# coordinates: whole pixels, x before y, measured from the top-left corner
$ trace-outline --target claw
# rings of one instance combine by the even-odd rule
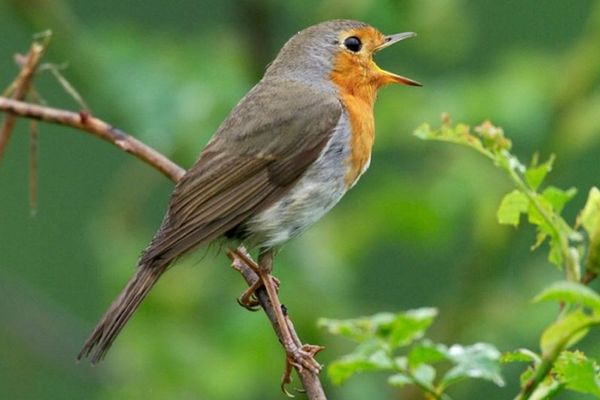
[[[242,297],[240,297],[236,299],[236,300],[239,305],[243,307],[249,311],[254,312],[258,311],[260,308],[260,304],[257,300],[253,299],[244,300]]]
[[[289,397],[294,397],[285,387],[292,382],[291,374],[294,367],[300,373],[306,369],[315,374],[319,374],[323,366],[314,359],[316,354],[325,348],[322,346],[306,344],[297,348],[293,351],[287,354],[286,359],[286,363],[284,373],[282,377],[280,388],[284,394]]]
[[[281,380],[280,388],[283,393],[288,397],[290,398],[294,398],[295,396],[286,389],[286,385],[290,384],[292,383],[292,379],[291,375],[293,368],[292,369],[292,364],[288,362],[288,361],[286,356],[286,361],[284,373]]]
[[[322,365],[317,362],[314,357],[319,352],[325,348],[321,346],[305,344],[295,350],[295,351],[288,355],[288,363],[295,367],[300,371],[301,371],[305,368],[312,372],[312,373],[317,374],[321,371]]]
[[[260,304],[257,299],[255,295],[256,290],[265,286],[262,281],[258,280],[245,291],[237,300],[238,304],[250,311],[258,311],[260,308]],[[278,279],[271,275],[268,275],[272,282],[274,286],[277,291],[279,290],[280,282]]]
[[[280,280],[276,277],[272,275],[270,275],[270,277],[275,287],[277,293],[279,292],[280,286],[281,285]]]

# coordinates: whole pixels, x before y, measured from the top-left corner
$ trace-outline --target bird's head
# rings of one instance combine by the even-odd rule
[[[267,71],[266,76],[278,76],[287,79],[296,79],[318,84],[334,83],[338,86],[351,91],[368,89],[374,92],[382,86],[393,83],[397,83],[413,86],[422,86],[418,82],[394,73],[383,70],[374,61],[374,55],[381,50],[395,43],[416,36],[411,32],[385,35],[373,27],[362,22],[350,20],[331,20],[312,26],[294,35],[285,45]]]

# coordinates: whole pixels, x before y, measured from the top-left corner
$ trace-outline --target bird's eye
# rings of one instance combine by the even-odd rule
[[[359,38],[355,36],[352,36],[345,39],[344,44],[347,49],[353,52],[357,52],[361,50],[362,44]]]

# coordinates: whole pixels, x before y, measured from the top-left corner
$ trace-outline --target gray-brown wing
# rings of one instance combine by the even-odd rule
[[[334,131],[342,112],[341,104],[334,95],[293,82],[277,83],[259,84],[239,103],[219,129],[196,163],[184,176],[177,185],[172,195],[168,212],[160,229],[143,255],[140,263],[163,260],[157,264],[168,263],[199,245],[212,241],[238,225],[282,196],[320,154]]]

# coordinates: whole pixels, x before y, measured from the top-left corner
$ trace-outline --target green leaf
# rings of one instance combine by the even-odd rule
[[[402,387],[408,384],[412,384],[413,380],[407,376],[401,373],[396,373],[398,374],[391,375],[388,379],[388,383],[392,386],[398,387]]]
[[[429,387],[431,387],[436,375],[436,371],[431,365],[425,364],[421,364],[412,371],[413,376],[421,383]]]
[[[589,359],[582,353],[578,351],[574,352],[565,351],[561,353],[554,366],[553,370],[557,380],[564,384],[568,389],[582,393],[590,394],[600,399],[600,381],[598,373],[599,368],[595,361]]]
[[[499,223],[508,225],[519,226],[520,214],[527,212],[529,204],[529,200],[522,192],[515,190],[504,196],[502,200],[497,212],[497,218]]]
[[[553,234],[553,228],[542,214],[533,204],[529,204],[527,211],[528,217],[528,222],[532,224],[537,226],[541,231],[547,234]],[[552,204],[546,199],[543,196],[536,194],[537,201],[541,208],[545,211],[546,215],[551,215],[553,210],[552,208]]]
[[[525,179],[528,184],[532,190],[536,191],[539,187],[545,178],[547,174],[551,171],[555,157],[554,155],[551,155],[547,162],[538,165],[534,165],[528,168],[525,173]]]
[[[446,374],[441,381],[442,385],[447,386],[468,378],[479,378],[491,381],[500,387],[505,384],[500,372],[500,358],[501,354],[494,346],[484,343],[478,343],[473,345],[464,347],[459,345],[454,345],[450,347],[447,354],[449,360],[455,364]]]
[[[422,337],[433,321],[437,314],[437,310],[433,308],[422,308],[420,309],[412,310],[402,313],[397,314],[391,330],[389,334],[389,340],[392,348],[400,347],[409,344],[415,340]]]
[[[357,353],[353,353],[345,356],[331,363],[328,369],[328,374],[332,382],[339,385],[356,373],[367,371],[378,371],[389,370],[393,367],[393,363],[384,350],[379,350],[369,355]]]
[[[555,265],[560,269],[562,269],[563,256],[562,249],[560,242],[555,236],[552,236],[550,242],[550,251],[548,256],[548,260]]]
[[[501,355],[500,362],[502,363],[525,362],[532,362],[536,364],[540,362],[540,358],[537,354],[530,350],[526,349],[520,349],[510,352],[506,352]]]
[[[531,378],[533,377],[534,373],[534,369],[530,366],[520,375],[520,379],[519,377],[521,387],[524,387]]]
[[[579,304],[590,308],[600,313],[600,295],[588,287],[580,283],[565,281],[562,281],[555,283],[545,289],[534,298],[534,302],[551,301],[556,301],[565,302],[571,304]]]
[[[532,251],[536,249],[543,244],[543,243],[547,237],[547,234],[538,230],[537,234],[536,235],[536,240],[532,246],[531,245],[531,249]]]
[[[600,323],[600,317],[587,315],[580,309],[571,312],[551,325],[543,332],[540,345],[543,354],[551,353],[557,350],[567,348],[580,340],[586,335],[588,330],[591,325]]]
[[[319,319],[318,324],[321,328],[327,329],[330,333],[348,338],[355,341],[360,342],[373,338],[378,331],[388,329],[392,325],[396,318],[396,315],[392,313],[379,313],[372,316],[353,319],[342,320],[328,319],[323,318]]]
[[[577,193],[577,188],[572,187],[567,190],[563,190],[553,186],[548,186],[542,193],[542,197],[549,202],[556,213],[560,214],[563,209],[565,204],[571,200]]]
[[[423,341],[414,345],[411,349],[408,356],[409,365],[413,368],[424,363],[432,363],[447,360],[447,352],[448,350],[446,346],[441,344],[436,344],[428,340],[423,340]]]
[[[578,219],[578,221],[584,228],[590,237],[596,234],[598,231],[600,223],[600,190],[596,187],[592,187],[589,193],[588,198],[584,207]]]
[[[378,338],[389,342],[393,348],[408,344],[421,337],[430,325],[437,314],[437,310],[430,308],[422,308],[399,313],[379,313],[372,316],[345,320],[320,319],[318,323],[320,327],[327,329],[330,333],[346,337],[360,343],[373,338]]]

